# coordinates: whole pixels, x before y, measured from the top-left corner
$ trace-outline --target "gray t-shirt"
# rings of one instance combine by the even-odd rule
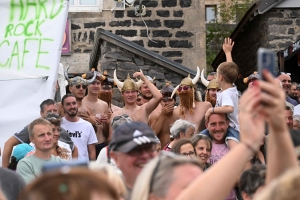
[[[14,134],[14,137],[22,143],[26,143],[29,144],[30,142],[28,129],[28,125],[25,127],[20,131]],[[71,150],[73,151],[74,147],[74,144],[69,135],[65,129],[61,128],[60,135],[60,136],[59,140],[66,143],[70,145]]]
[[[26,185],[22,177],[13,171],[5,168],[1,168],[0,166],[0,188],[2,191],[7,200],[16,200],[21,192],[25,187]]]
[[[47,163],[61,163],[62,161],[60,158],[53,155],[50,156],[52,157],[48,160],[46,160],[36,157],[35,155],[31,155],[22,159],[18,162],[16,172],[21,175],[24,180],[26,183],[27,184],[31,183],[34,180],[41,174],[42,167]]]

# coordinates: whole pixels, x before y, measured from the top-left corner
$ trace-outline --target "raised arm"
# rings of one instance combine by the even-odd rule
[[[262,112],[268,119],[269,130],[269,134],[267,142],[267,157],[268,169],[266,179],[267,184],[285,172],[287,169],[298,166],[296,154],[294,149],[289,131],[286,125],[285,112],[285,93],[280,87],[277,80],[268,72],[264,71],[263,74],[267,81],[260,81],[259,86],[261,90],[265,91],[262,96],[262,101],[265,106]]]
[[[231,53],[234,45],[234,41],[233,43],[232,39],[228,38],[226,38],[225,37],[224,42],[222,47],[224,52],[226,56],[226,62],[233,62],[232,55]]]
[[[159,91],[154,84],[149,81],[144,75],[141,71],[139,72],[135,72],[133,75],[133,77],[137,77],[139,76],[140,78],[148,87],[153,96],[153,97],[148,103],[141,105],[144,106],[145,106],[146,114],[149,115],[158,105],[162,97],[161,93]]]
[[[241,128],[241,142],[225,156],[208,170],[200,176],[193,182],[180,194],[176,200],[213,199],[225,199],[234,186],[238,178],[244,169],[245,165],[253,154],[254,152],[258,151],[261,140],[264,134],[264,117],[257,114],[258,107],[260,99],[259,97],[260,91],[257,86],[256,88],[249,89],[244,93],[240,100],[240,112],[239,117]],[[210,190],[213,184],[214,190]]]
[[[209,108],[206,112],[205,117],[205,121],[207,121],[210,115],[214,113],[222,114],[225,113],[223,114],[232,113],[234,111],[234,107],[232,106],[223,106],[219,107],[215,107]]]

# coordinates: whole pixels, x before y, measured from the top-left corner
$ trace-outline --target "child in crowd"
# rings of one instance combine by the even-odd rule
[[[234,43],[231,39],[227,38],[226,37],[223,45],[223,49],[225,53],[227,62],[224,62],[219,65],[217,69],[217,76],[216,78],[217,82],[221,88],[221,91],[217,93],[217,99],[216,106],[207,110],[205,117],[206,122],[211,114],[216,113],[226,113],[229,120],[229,125],[226,136],[226,142],[231,150],[239,141],[239,133],[238,110],[238,101],[239,95],[237,89],[234,84],[238,76],[239,71],[238,67],[232,60],[231,53]],[[209,136],[209,131],[205,130],[200,133]]]
[[[226,142],[231,150],[239,141],[239,134],[238,111],[238,93],[237,88],[232,84],[236,81],[238,74],[238,66],[233,62],[223,62],[218,66],[217,71],[217,81],[221,88],[221,91],[217,93],[217,98],[216,107],[210,108],[206,111],[205,118],[207,122],[207,120],[211,114],[218,113],[226,113],[229,120],[229,125],[226,136]],[[205,130],[200,133],[207,135],[209,134],[207,130]]]

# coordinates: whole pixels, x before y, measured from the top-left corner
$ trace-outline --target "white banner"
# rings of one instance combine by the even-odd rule
[[[42,101],[49,98],[53,99],[54,97],[61,52],[62,43],[68,12],[67,0],[48,0],[44,1],[34,0],[0,0],[0,11],[1,15],[0,20],[0,147],[3,149],[4,142],[16,132],[20,130],[33,120],[41,115],[39,106]]]

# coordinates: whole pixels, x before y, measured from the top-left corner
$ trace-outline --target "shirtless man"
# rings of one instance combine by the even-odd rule
[[[108,136],[108,133],[109,121],[107,116],[108,112],[108,104],[102,100],[98,99],[98,94],[100,90],[101,81],[99,80],[102,80],[102,75],[98,74],[97,73],[96,79],[89,85],[88,86],[88,92],[87,96],[84,97],[82,101],[82,105],[83,107],[87,107],[91,109],[91,114],[92,116],[96,116],[96,114],[100,114],[96,118],[101,120],[96,122],[96,134],[98,142],[96,145],[96,157],[99,154],[101,149],[106,146],[106,140]],[[86,78],[88,79],[93,76],[93,71],[87,73]],[[83,116],[83,120],[84,118],[86,116]]]
[[[153,96],[148,86],[144,83],[139,87],[139,92],[142,96],[143,97],[141,101],[142,104],[147,103],[153,98]],[[150,82],[156,86],[156,83],[154,81],[155,78],[152,79],[150,76],[146,76],[146,77]]]
[[[114,80],[120,91],[121,91],[125,106],[118,111],[113,113],[111,117],[112,120],[115,116],[120,116],[124,114],[127,114],[134,121],[140,121],[145,123],[148,124],[148,119],[150,114],[158,105],[162,97],[162,96],[158,89],[146,78],[142,72],[143,71],[137,72],[136,72],[132,75],[135,77],[140,77],[140,79],[137,83],[130,78],[129,73],[127,78],[124,82],[120,82],[117,77],[116,74],[116,69],[114,72]],[[137,97],[138,89],[141,85],[143,82],[149,87],[150,91],[153,95],[153,97],[149,102],[144,104],[140,106],[136,105],[136,101]],[[110,137],[112,132],[110,128]]]
[[[65,71],[65,77],[68,82],[69,87],[69,91],[73,94],[76,99],[78,107],[78,111],[77,116],[83,117],[81,116],[84,116],[80,114],[89,114],[91,113],[91,109],[87,107],[83,107],[82,105],[82,101],[85,96],[87,87],[90,84],[94,81],[96,77],[96,73],[95,72],[91,78],[92,79],[87,80],[79,76],[77,76],[73,78],[69,78],[68,75],[68,71],[69,67],[67,67]],[[58,104],[59,109],[59,113],[62,118],[64,115],[64,109],[63,111],[60,101]],[[96,121],[96,119],[91,119],[93,118],[89,119],[90,120],[84,119],[95,125]]]
[[[160,90],[163,97],[161,101],[161,105],[159,111],[154,113],[152,112],[149,118],[149,124],[150,126],[158,137],[161,142],[161,148],[163,149],[170,141],[170,134],[171,136],[170,130],[171,126],[178,118],[178,116],[175,116],[173,110],[174,112],[174,106],[176,102],[176,94],[171,98],[172,93],[174,89],[169,83],[166,83],[166,86]]]
[[[102,76],[100,89],[98,94],[98,98],[103,101],[105,101],[108,105],[109,110],[108,108],[109,119],[113,112],[116,112],[121,109],[120,107],[113,105],[111,101],[112,101],[113,94],[114,80],[111,78],[109,76],[106,71],[104,71]]]
[[[205,94],[205,96],[204,101],[209,102],[211,103],[213,107],[215,107],[217,98],[217,92],[221,89],[219,85],[216,81],[216,79],[213,79],[209,81],[205,79],[204,74],[203,76],[204,70],[202,70],[201,75],[201,80],[204,86],[205,85],[207,88]]]
[[[174,113],[177,117],[178,115],[180,119],[182,119],[186,120],[196,125],[196,128],[195,133],[199,133],[202,129],[205,129],[205,127],[200,127],[201,124],[207,110],[212,107],[211,103],[207,102],[200,102],[200,97],[199,97],[197,92],[196,91],[196,85],[200,77],[200,71],[198,67],[197,68],[197,73],[195,78],[191,80],[190,76],[189,76],[181,81],[180,85],[177,86],[174,90],[172,96],[172,98],[176,91],[178,91],[180,99],[180,105],[174,109]]]

